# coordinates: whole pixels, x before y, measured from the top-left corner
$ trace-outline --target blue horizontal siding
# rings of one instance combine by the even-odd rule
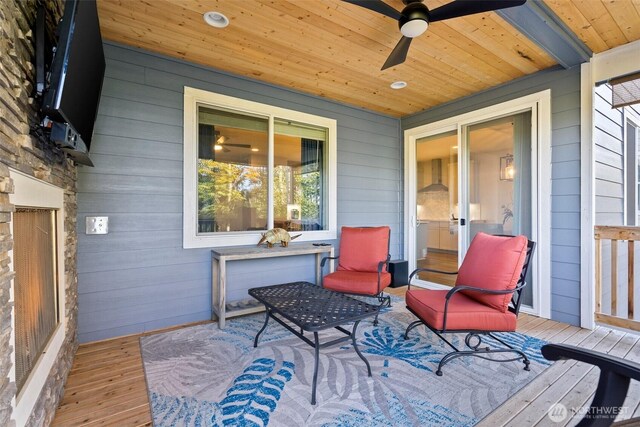
[[[337,167],[338,225],[388,225],[392,228],[391,253],[393,258],[402,258],[402,149],[399,120],[373,112],[138,50],[107,43],[105,49],[107,65],[91,153],[95,168],[81,168],[78,180],[78,243],[79,341],[85,342],[206,319],[211,316],[210,250],[182,248],[183,90],[187,86],[336,119],[338,124]],[[249,287],[295,280],[315,280],[313,256],[288,258],[230,263],[228,267],[228,300],[244,298]],[[84,235],[85,216],[109,215],[110,234],[102,236]]]
[[[622,111],[618,109],[613,109],[611,105],[612,93],[610,85],[600,85],[595,89],[594,100],[594,130],[595,186],[596,199],[595,212],[595,225],[624,225],[624,171],[625,167],[624,138],[624,125]]]
[[[552,138],[551,148],[552,154],[551,234],[552,238],[551,247],[552,276],[551,281],[552,319],[578,325],[580,318],[580,178],[580,79],[579,66],[568,70],[552,69],[519,79],[515,81],[402,119],[403,130],[455,116],[514,99],[551,88]]]

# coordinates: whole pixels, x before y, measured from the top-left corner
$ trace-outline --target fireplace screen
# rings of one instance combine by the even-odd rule
[[[56,211],[48,209],[32,209],[18,208],[14,214],[13,225],[14,244],[13,255],[15,276],[14,283],[15,331],[16,383],[19,391],[21,389],[59,322],[57,305],[56,236],[55,227]]]

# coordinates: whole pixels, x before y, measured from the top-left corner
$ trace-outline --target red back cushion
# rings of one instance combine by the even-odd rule
[[[387,226],[369,227],[364,228],[346,227],[342,227],[340,242],[339,263],[338,270],[369,272],[377,272],[378,263],[387,259],[389,251],[389,238],[390,228]],[[381,271],[386,272],[386,267]]]
[[[499,290],[514,289],[521,274],[526,255],[528,239],[524,236],[507,237],[490,235],[480,232],[474,238],[466,254],[457,276],[456,285],[465,285],[492,290]],[[488,306],[495,308],[503,312],[507,310],[512,294],[498,295],[483,294],[478,292],[462,291],[469,297]]]

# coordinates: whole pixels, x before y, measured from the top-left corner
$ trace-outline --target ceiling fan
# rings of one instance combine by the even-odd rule
[[[248,144],[244,144],[230,143],[228,142],[230,138],[222,135],[221,136],[219,131],[214,131],[215,143],[215,147],[221,147],[216,150],[222,150],[223,152],[227,152],[232,151],[227,147],[233,147],[247,149],[251,149],[252,145]]]
[[[527,0],[456,0],[431,10],[420,0],[403,0],[405,6],[401,13],[381,0],[342,0],[348,3],[354,4],[397,20],[401,31],[402,37],[385,62],[381,70],[403,63],[406,58],[412,39],[421,35],[426,31],[430,23],[463,16],[523,5]]]

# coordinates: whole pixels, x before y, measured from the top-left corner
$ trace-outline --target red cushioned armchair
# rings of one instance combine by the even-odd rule
[[[390,296],[383,296],[383,291],[391,282],[391,276],[388,270],[389,256],[390,229],[387,225],[379,227],[342,227],[340,241],[339,257],[324,257],[321,263],[322,268],[328,259],[338,259],[339,263],[336,271],[325,276],[322,281],[322,287],[344,293],[376,297],[380,303],[381,307],[385,305],[390,306]],[[373,323],[377,325],[377,315]]]
[[[491,332],[512,332],[516,330],[516,322],[521,303],[521,296],[535,244],[524,236],[494,236],[479,232],[472,242],[458,272],[435,272],[449,274],[457,274],[456,285],[450,290],[412,289],[410,284],[405,298],[408,310],[419,318],[407,327],[405,334],[406,340],[410,330],[421,324],[425,325],[454,350],[441,359],[436,374],[441,376],[443,366],[452,360],[467,355],[498,361],[509,361],[522,360],[525,365],[525,370],[529,370],[529,360],[523,352],[512,347]],[[457,348],[442,335],[446,333],[466,333],[465,344],[470,350],[464,351]],[[483,347],[482,336],[488,336],[505,346],[501,348]],[[490,359],[487,355],[492,353],[515,353],[518,357],[507,359]],[[417,269],[410,274],[410,280],[421,271],[435,271],[430,269]]]

